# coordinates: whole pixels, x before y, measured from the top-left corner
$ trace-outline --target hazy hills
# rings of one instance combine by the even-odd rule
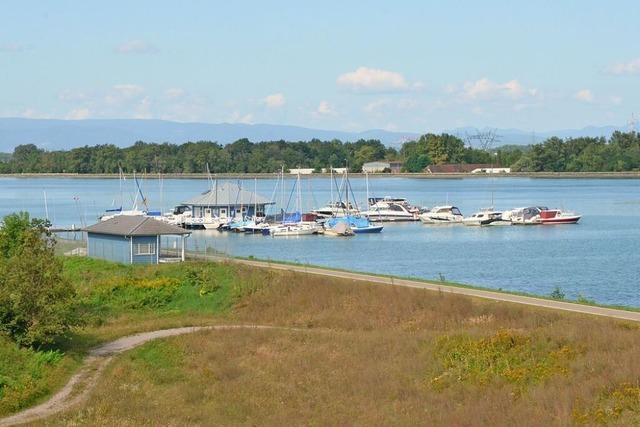
[[[380,139],[385,145],[398,146],[404,141],[416,138],[420,134],[412,132],[396,132],[376,129],[359,132],[351,132],[313,129],[297,126],[258,124],[221,123],[217,124],[203,123],[183,123],[159,120],[114,119],[62,120],[42,119],[0,118],[0,152],[11,152],[16,145],[31,143],[48,150],[70,149],[79,146],[111,143],[121,147],[131,145],[137,141],[182,143],[187,141],[210,140],[226,144],[242,138],[247,138],[252,141],[275,140],[304,141],[316,138],[323,140],[339,139],[343,141],[354,141],[360,139]],[[501,136],[497,145],[510,144],[528,144],[541,141],[551,136],[567,137],[590,136],[608,136],[617,129],[625,130],[621,127],[606,126],[569,130],[563,130],[535,133],[514,129],[499,129],[495,132]],[[476,132],[476,128],[458,128],[447,131],[462,137]]]

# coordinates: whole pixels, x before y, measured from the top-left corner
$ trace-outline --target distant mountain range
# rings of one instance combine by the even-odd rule
[[[0,152],[12,152],[17,145],[32,143],[47,150],[63,150],[86,145],[113,144],[122,147],[131,145],[137,141],[182,143],[187,141],[210,140],[226,144],[245,137],[254,142],[271,140],[306,141],[316,138],[322,140],[338,139],[344,141],[355,141],[359,139],[378,139],[386,145],[399,147],[403,142],[419,137],[420,133],[408,132],[396,132],[376,129],[359,132],[352,132],[312,129],[303,127],[282,125],[225,123],[216,124],[202,123],[183,123],[159,120],[114,119],[61,120],[45,119],[0,118]],[[500,137],[496,145],[513,144],[523,145],[541,141],[549,137],[609,136],[616,130],[625,130],[625,127],[606,126],[569,130],[563,130],[535,133],[514,129],[499,129],[495,130]],[[446,131],[462,137],[476,133],[477,128],[459,128]]]

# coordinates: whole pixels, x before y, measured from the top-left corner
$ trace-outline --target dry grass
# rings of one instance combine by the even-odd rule
[[[629,323],[420,290],[369,285],[343,280],[238,267],[246,295],[227,317],[226,321],[302,327],[305,331],[229,331],[200,333],[148,344],[119,358],[107,371],[89,402],[79,409],[48,421],[54,425],[439,425],[509,425],[640,424],[640,395],[637,391],[640,374],[640,328]],[[447,383],[434,388],[433,379],[449,372]],[[511,381],[521,373],[523,381]]]

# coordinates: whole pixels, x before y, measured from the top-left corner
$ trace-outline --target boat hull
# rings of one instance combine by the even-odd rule
[[[541,222],[544,225],[567,224],[576,224],[581,218],[582,217],[578,215],[576,216],[571,216],[551,218],[546,219],[542,219]]]
[[[352,231],[357,234],[362,234],[379,233],[383,230],[384,226],[370,226],[372,227],[354,228],[352,226]]]

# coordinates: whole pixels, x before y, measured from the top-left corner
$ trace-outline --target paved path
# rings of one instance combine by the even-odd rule
[[[347,272],[322,268],[282,264],[233,258],[207,257],[207,259],[223,260],[257,267],[274,269],[309,274],[362,281],[379,284],[418,288],[433,291],[449,293],[520,304],[529,305],[546,308],[579,313],[640,322],[640,312],[586,305],[568,302],[525,296],[516,295],[494,291],[453,286],[406,279],[392,278],[360,273]]]
[[[97,383],[98,379],[108,364],[112,360],[113,356],[141,345],[152,340],[180,335],[206,330],[222,330],[243,329],[264,330],[268,329],[277,330],[295,330],[299,331],[303,329],[257,325],[217,325],[215,326],[185,327],[160,330],[136,334],[118,339],[100,346],[92,350],[83,362],[82,368],[71,378],[65,386],[45,402],[10,416],[0,419],[0,426],[9,426],[33,422],[50,416],[56,413],[69,409],[86,400]]]

